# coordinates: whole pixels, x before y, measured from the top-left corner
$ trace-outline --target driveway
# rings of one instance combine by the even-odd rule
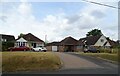
[[[104,60],[99,59],[87,56],[80,55],[73,53],[66,53],[60,52],[62,53],[58,52],[52,52],[56,55],[59,56],[62,62],[63,67],[59,70],[55,71],[49,71],[45,72],[37,71],[32,72],[34,71],[30,72],[19,72],[15,74],[20,74],[18,73],[23,74],[118,74],[118,65],[116,64],[111,63]]]
[[[85,68],[83,69],[88,68],[104,68],[102,67],[101,67],[98,65],[92,62],[82,58],[78,57],[77,56],[66,53],[60,53],[56,52],[55,54],[60,57],[61,60],[63,64],[63,68],[62,66],[61,70],[70,69],[76,69]]]

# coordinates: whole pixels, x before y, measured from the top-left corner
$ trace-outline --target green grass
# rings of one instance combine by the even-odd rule
[[[38,70],[42,71],[55,70],[56,70],[60,68],[61,66],[61,62],[59,58],[60,57],[58,57],[51,52],[3,52],[2,55],[2,71],[5,72],[9,72],[24,71],[40,71]]]
[[[84,53],[80,52],[82,53],[76,53],[79,54],[89,56],[96,57],[97,58],[101,58],[113,61],[118,62],[118,54],[116,53],[117,54],[105,53]]]

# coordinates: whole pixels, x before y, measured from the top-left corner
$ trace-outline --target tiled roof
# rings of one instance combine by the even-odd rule
[[[47,46],[59,46],[60,44],[60,42],[50,42],[52,43],[48,43]]]
[[[113,41],[114,40],[107,39],[111,46],[113,46],[117,45],[117,42]]]
[[[78,44],[78,40],[75,39],[71,37],[67,37],[61,41],[61,45],[77,45]]]
[[[45,42],[42,40],[30,33],[29,33],[27,34],[26,34],[22,36],[25,40],[29,41],[40,42]],[[18,37],[17,41],[19,39]]]
[[[79,39],[79,41],[84,42],[82,43],[86,42],[87,45],[94,45],[98,40],[101,36],[102,35],[97,35],[99,36],[91,36],[84,38]]]

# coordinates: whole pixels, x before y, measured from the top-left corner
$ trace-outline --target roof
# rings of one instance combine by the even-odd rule
[[[108,39],[107,39],[111,46],[114,46],[118,44],[118,43],[112,40]]]
[[[68,37],[67,37],[61,41],[61,45],[77,45],[78,44],[78,40],[75,39],[70,36]]]
[[[87,45],[94,45],[102,35],[98,35],[96,36],[87,36],[89,37],[79,39],[79,41],[83,42],[84,43],[85,41]]]
[[[6,39],[8,41],[15,41],[15,37],[12,35],[10,35],[0,34],[2,37],[2,39]]]
[[[59,46],[60,44],[60,42],[50,42],[52,43],[48,43],[47,46]]]
[[[40,42],[45,42],[42,40],[30,33],[29,33],[27,34],[26,34],[22,36],[25,40],[29,41]],[[17,40],[21,38],[20,36]]]

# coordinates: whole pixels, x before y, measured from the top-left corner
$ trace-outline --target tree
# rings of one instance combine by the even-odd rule
[[[101,30],[95,29],[94,29],[90,31],[86,34],[87,38],[89,36],[93,36],[102,35],[102,34]]]
[[[20,33],[21,34],[17,37],[20,38],[18,37],[22,37],[26,34]]]

